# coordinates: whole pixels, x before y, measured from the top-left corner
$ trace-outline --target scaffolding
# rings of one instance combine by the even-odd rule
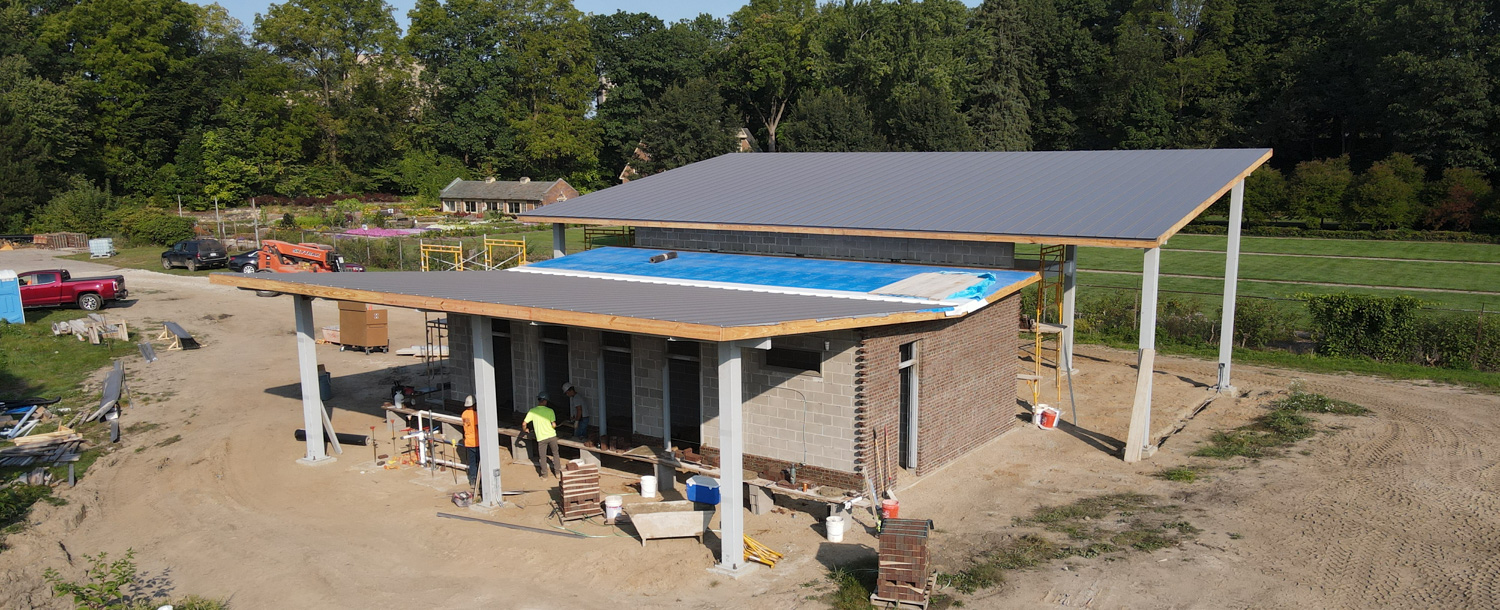
[[[448,326],[446,317],[433,318],[431,312],[424,311],[424,315],[426,335],[426,348],[421,354],[425,367],[425,373],[429,386],[434,386],[439,378],[446,376],[446,366],[448,359]]]
[[[421,271],[435,271],[493,270],[527,264],[527,244],[524,239],[518,240],[495,239],[485,236],[481,248],[469,253],[465,253],[461,244],[455,245],[420,242],[421,264]]]
[[[1050,364],[1054,397],[1053,404],[1059,403],[1062,385],[1063,368],[1062,361],[1062,339],[1065,328],[1061,325],[1064,294],[1064,279],[1066,259],[1066,246],[1058,245],[1040,247],[1038,263],[1039,280],[1037,284],[1037,295],[1032,325],[1033,343],[1029,354],[1034,366],[1033,373],[1019,375],[1030,387],[1032,394],[1032,406],[1041,404],[1042,386],[1047,377],[1047,369]]]

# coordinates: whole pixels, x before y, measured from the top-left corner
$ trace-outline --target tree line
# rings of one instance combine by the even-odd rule
[[[1335,219],[1389,226],[1492,230],[1500,225],[1491,185],[1500,169],[1500,9],[1490,0],[989,0],[972,10],[956,0],[876,1],[753,0],[723,20],[706,15],[669,24],[647,13],[583,14],[565,0],[418,0],[404,32],[388,4],[366,0],[286,0],[244,25],[216,5],[201,7],[179,0],[0,0],[0,233],[59,226],[83,198],[110,206],[202,209],[259,195],[289,197],[374,192],[432,196],[453,177],[564,178],[583,191],[614,185],[623,169],[646,175],[730,151],[898,151],[1273,147],[1273,168],[1254,175],[1247,204],[1251,218]]]

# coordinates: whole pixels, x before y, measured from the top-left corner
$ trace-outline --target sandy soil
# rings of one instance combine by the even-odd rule
[[[375,469],[370,447],[347,447],[336,463],[315,468],[296,464],[302,447],[291,435],[301,422],[289,301],[210,285],[204,279],[125,269],[136,303],[111,312],[143,327],[174,320],[201,338],[203,350],[161,353],[159,362],[125,359],[132,390],[150,399],[124,415],[126,425],[147,421],[160,427],[129,436],[73,489],[58,490],[68,505],[36,507],[28,530],[6,539],[11,548],[0,554],[0,589],[6,608],[60,608],[39,577],[48,566],[77,576],[85,553],[134,551],[155,592],[228,597],[235,607],[376,607],[597,608],[613,606],[819,608],[803,584],[821,580],[828,566],[871,555],[876,540],[862,527],[836,545],[824,542],[818,519],[797,510],[747,517],[747,533],[788,556],[781,564],[734,581],[708,573],[717,546],[688,539],[640,543],[626,533],[584,524],[576,529],[599,538],[567,539],[435,517],[442,511],[548,528],[550,486],[527,464],[507,464],[502,475],[507,489],[538,490],[489,515],[453,508],[447,494],[464,487],[461,474]],[[1189,520],[1204,530],[1193,544],[1116,560],[1073,560],[1013,576],[1006,586],[967,598],[966,607],[1235,608],[1495,607],[1500,604],[1497,397],[1448,387],[1236,367],[1240,396],[1216,400],[1143,464],[1124,464],[1114,455],[1124,434],[1135,373],[1132,353],[1083,347],[1076,387],[1081,427],[1046,432],[1024,426],[903,490],[902,515],[933,518],[941,530],[931,540],[941,567],[953,570],[1005,534],[1014,515],[1096,494],[1133,490],[1168,497],[1186,508]],[[1297,377],[1310,389],[1370,407],[1375,417],[1323,417],[1333,432],[1309,440],[1278,460],[1228,462],[1205,481],[1184,486],[1149,476],[1165,467],[1204,460],[1187,456],[1214,429],[1243,424]],[[389,434],[376,406],[393,376],[423,384],[422,367],[409,358],[343,352],[324,344],[318,356],[334,375],[334,424],[342,432],[375,433],[381,454],[389,450]],[[1156,366],[1156,429],[1163,434],[1211,395],[1212,362],[1162,357]],[[79,274],[111,270],[107,265],[51,262],[46,251],[0,252],[0,268],[66,267]],[[422,314],[395,309],[390,325],[393,347],[422,342]],[[641,470],[607,461],[619,476],[604,476],[607,493],[623,493]],[[332,302],[314,305],[319,324],[337,323]]]

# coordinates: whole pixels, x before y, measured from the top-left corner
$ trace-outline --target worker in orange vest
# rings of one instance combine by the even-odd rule
[[[480,456],[478,426],[474,397],[471,395],[466,398],[462,415],[463,433],[463,443],[465,450],[466,463],[468,480],[471,490],[475,490],[479,471]],[[479,494],[475,491],[474,496],[477,501]]]

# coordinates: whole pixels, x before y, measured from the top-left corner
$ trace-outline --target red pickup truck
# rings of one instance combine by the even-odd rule
[[[23,307],[43,307],[75,304],[83,310],[94,311],[102,309],[107,301],[126,299],[128,295],[124,277],[120,275],[83,278],[72,278],[67,270],[60,269],[21,272],[18,276]]]

